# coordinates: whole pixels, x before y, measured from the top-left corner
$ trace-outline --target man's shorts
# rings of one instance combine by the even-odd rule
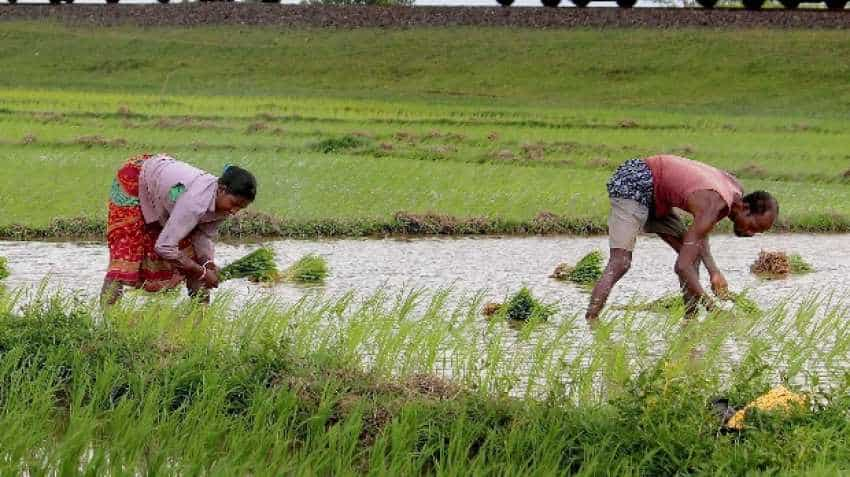
[[[672,213],[664,217],[657,217],[651,216],[649,208],[635,200],[611,197],[611,210],[608,221],[609,244],[610,248],[618,248],[633,251],[637,237],[642,230],[647,233],[652,233],[682,238],[687,228],[678,215]]]

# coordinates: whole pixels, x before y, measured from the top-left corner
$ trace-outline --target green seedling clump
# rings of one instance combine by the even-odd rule
[[[637,303],[623,306],[618,308],[625,310],[636,312],[668,313],[675,310],[685,309],[682,294],[675,294],[669,294],[652,301],[641,303]],[[762,311],[756,302],[751,299],[744,293],[738,293],[730,292],[720,299],[733,303],[734,309],[748,315],[760,314]]]
[[[579,285],[591,286],[596,283],[602,276],[602,256],[600,251],[596,250],[584,256],[568,274],[567,279]]]
[[[506,310],[506,317],[511,320],[518,321],[527,321],[533,318],[547,319],[556,311],[554,307],[543,303],[535,298],[527,287],[524,287],[512,296],[511,296],[504,306]]]
[[[287,269],[285,276],[288,280],[301,283],[315,283],[324,281],[328,274],[328,268],[326,260],[319,255],[309,254],[300,259]]]
[[[7,261],[4,257],[0,257],[0,280],[4,279],[9,276],[10,273],[7,266]]]
[[[263,247],[229,264],[221,269],[220,276],[222,281],[231,279],[242,278],[247,278],[252,281],[259,282],[270,282],[279,280],[280,275],[277,268],[274,251],[269,248]]]
[[[791,274],[797,275],[798,274],[804,274],[814,272],[814,268],[810,264],[804,260],[800,254],[790,254],[789,257],[790,266],[791,270]]]

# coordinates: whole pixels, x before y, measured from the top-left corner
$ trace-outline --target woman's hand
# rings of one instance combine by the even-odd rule
[[[203,267],[206,270],[202,277],[202,280],[206,288],[217,288],[220,282],[220,278],[218,268],[212,261],[205,261]]]

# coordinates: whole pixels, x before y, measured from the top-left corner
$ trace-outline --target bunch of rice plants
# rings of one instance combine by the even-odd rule
[[[220,270],[220,278],[222,281],[240,278],[247,278],[252,281],[257,282],[271,282],[280,280],[280,275],[275,260],[275,254],[273,250],[269,248],[264,247],[254,251],[243,257],[227,265]]]
[[[592,287],[602,277],[602,255],[599,250],[595,250],[582,257],[574,267],[564,263],[558,265],[549,277],[559,280],[568,280],[579,285],[586,287]]]
[[[555,306],[545,304],[534,298],[530,291],[527,287],[523,287],[519,291],[509,298],[503,306],[505,310],[505,315],[509,320],[520,321],[527,321],[533,318],[538,318],[542,320],[546,320],[556,312]]]
[[[326,260],[321,256],[312,254],[308,254],[300,259],[288,268],[284,274],[285,279],[296,282],[303,283],[315,283],[324,281],[328,274],[328,268]]]
[[[789,258],[791,274],[804,274],[814,272],[814,268],[807,262],[802,258],[800,254],[792,254],[787,258]]]
[[[10,273],[7,266],[7,261],[4,257],[0,257],[0,280],[4,279],[9,276]]]
[[[580,285],[591,286],[595,284],[602,276],[602,255],[600,251],[595,250],[584,256],[568,274],[568,280]]]

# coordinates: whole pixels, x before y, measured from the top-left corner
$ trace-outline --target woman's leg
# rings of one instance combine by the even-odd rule
[[[119,281],[106,277],[104,280],[100,297],[101,306],[105,307],[113,305],[123,296],[123,284]]]

